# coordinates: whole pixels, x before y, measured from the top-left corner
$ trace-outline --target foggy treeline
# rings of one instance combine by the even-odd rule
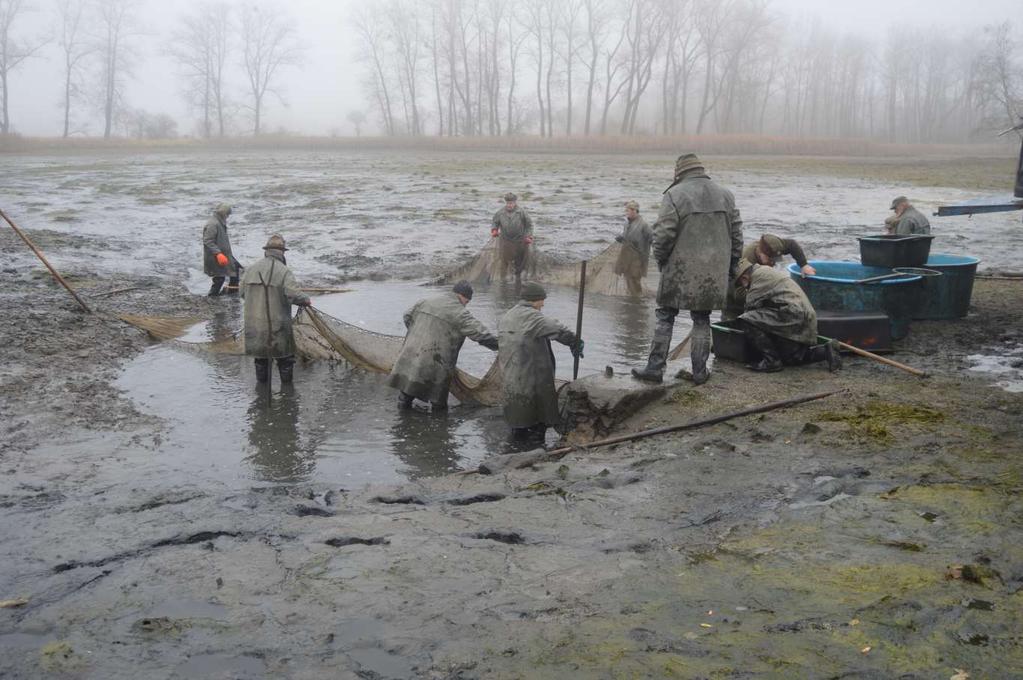
[[[1023,113],[1023,69],[1009,22],[990,26],[895,26],[868,37],[844,33],[814,20],[795,22],[778,15],[768,0],[387,0],[364,4],[353,16],[372,109],[388,135],[607,135],[750,134],[804,137],[859,137],[910,143],[966,141]]]
[[[348,41],[365,77],[364,101],[348,95],[333,127],[398,136],[546,136],[746,134],[794,137],[839,137],[915,143],[968,141],[986,137],[1023,111],[1023,53],[1008,22],[985,26],[895,25],[868,37],[841,31],[815,19],[788,19],[769,0],[377,0],[353,2],[348,20],[337,26],[338,39]],[[9,101],[27,94],[10,87],[10,76],[34,58],[59,63],[60,81],[32,83],[33,92],[52,88],[52,102],[60,101],[63,137],[86,133],[88,122],[99,120],[103,136],[175,137],[182,121],[129,100],[130,79],[146,72],[145,54],[157,51],[174,64],[174,79],[166,84],[187,102],[190,118],[180,132],[209,138],[265,132],[265,112],[288,81],[288,68],[304,64],[303,38],[284,4],[211,0],[185,5],[170,26],[144,25],[138,0],[0,0],[0,134],[13,132]],[[29,15],[46,18],[47,30],[25,20]],[[324,92],[340,86],[323,81]]]

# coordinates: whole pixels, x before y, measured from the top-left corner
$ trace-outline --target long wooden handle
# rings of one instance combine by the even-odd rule
[[[576,335],[577,339],[581,340],[581,336],[583,315],[586,279],[587,261],[583,260],[581,263],[580,284],[579,290],[577,314]],[[578,377],[580,359],[575,355],[573,367],[573,380]]]
[[[87,312],[91,314],[94,312],[89,307],[55,269],[41,252],[34,244],[0,208],[0,215],[12,228],[16,233],[42,262],[59,283],[68,291],[82,308]]]
[[[927,373],[896,361],[881,356],[848,344],[840,341],[836,341],[841,348],[852,352],[859,355],[893,367],[898,368],[919,377],[928,377]]]

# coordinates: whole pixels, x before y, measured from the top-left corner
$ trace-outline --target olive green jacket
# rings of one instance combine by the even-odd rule
[[[226,219],[218,214],[213,214],[205,225],[203,232],[204,260],[204,272],[211,277],[226,277],[237,276],[237,262],[232,253],[230,241]],[[227,266],[223,266],[218,263],[216,257],[218,253],[223,253],[229,261]]]
[[[731,192],[719,186],[699,169],[686,174],[665,192],[657,221],[653,229],[653,255],[661,271],[661,278],[656,300],[659,307],[702,311],[720,309],[724,306],[731,272],[740,258],[742,247],[742,221]]]
[[[514,241],[520,241],[533,234],[533,223],[527,212],[519,206],[514,211],[510,212],[502,208],[495,213],[492,222],[492,227],[499,229],[502,238]]]
[[[295,343],[292,328],[291,305],[308,303],[309,297],[302,293],[292,273],[284,262],[283,254],[277,254],[273,251],[266,251],[267,255],[262,260],[246,269],[240,283],[240,292],[244,299],[243,311],[245,352],[250,356],[277,358],[295,355]]]
[[[931,233],[929,221],[924,215],[915,208],[911,206],[905,209],[898,219],[895,230],[896,235],[926,235]]]
[[[391,371],[388,384],[407,394],[425,401],[446,402],[451,381],[455,373],[459,353],[466,337],[492,350],[498,350],[497,338],[486,329],[461,303],[456,293],[449,292],[442,295],[417,302],[404,316],[407,333],[400,353]]]
[[[558,425],[561,421],[554,381],[555,361],[550,340],[571,346],[576,340],[575,334],[555,320],[545,316],[524,300],[508,311],[500,320],[498,326],[499,350],[498,358],[502,372],[502,399],[505,419],[512,428],[530,427],[537,424]]]
[[[761,265],[755,265],[752,270],[750,287],[746,295],[745,310],[739,318],[754,324],[765,331],[807,345],[815,345],[817,341],[817,315],[811,303],[799,285],[785,272]]]

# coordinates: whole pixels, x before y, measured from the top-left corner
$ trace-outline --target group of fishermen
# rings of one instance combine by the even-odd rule
[[[774,265],[789,254],[807,277],[816,274],[797,241],[765,233],[755,242],[743,245],[743,223],[732,192],[712,180],[696,154],[684,154],[676,160],[673,181],[664,192],[655,226],[646,224],[635,201],[625,203],[625,229],[615,238],[622,246],[614,271],[624,277],[630,294],[640,294],[651,254],[662,274],[656,296],[656,324],[646,367],[631,370],[634,377],[647,382],[662,382],[677,314],[688,310],[693,326],[690,338],[691,380],[699,386],[709,379],[708,361],[711,348],[710,314],[714,309],[741,327],[759,358],[748,366],[758,372],[776,372],[786,366],[825,361],[832,372],[842,367],[836,342],[818,344],[816,312],[799,285]],[[517,436],[542,440],[547,428],[560,424],[552,341],[567,345],[574,357],[583,357],[584,343],[573,331],[541,313],[548,293],[538,282],[522,281],[533,237],[533,221],[510,192],[492,220],[491,236],[498,240],[498,273],[503,281],[510,266],[516,278],[520,301],[501,317],[494,335],[466,309],[475,294],[469,282],[459,280],[449,292],[417,302],[404,316],[407,335],[387,382],[398,391],[398,408],[409,409],[417,398],[435,411],[445,410],[460,351],[466,337],[499,354],[504,416]],[[246,269],[232,256],[227,227],[231,206],[219,205],[206,225],[203,238],[205,270],[212,280],[209,296],[240,293],[244,299],[245,350],[255,358],[257,381],[269,381],[272,359],[276,360],[282,382],[291,382],[295,350],[290,307],[311,305],[286,264],[284,237],[272,235],[264,247],[264,258]],[[892,202],[893,217],[885,222],[891,234],[929,233],[928,221],[901,196]]]

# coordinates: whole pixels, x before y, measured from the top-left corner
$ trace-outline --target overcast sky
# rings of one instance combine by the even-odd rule
[[[265,116],[265,131],[281,128],[311,134],[329,134],[333,128],[346,135],[351,129],[344,116],[352,109],[366,108],[360,85],[360,67],[353,60],[354,47],[347,21],[350,0],[289,0],[285,5],[292,16],[307,52],[303,67],[284,70],[282,92],[287,106],[270,99]],[[841,32],[852,32],[868,37],[883,37],[891,24],[910,25],[958,34],[967,29],[1006,19],[1020,20],[1020,0],[770,0],[775,9],[794,18],[819,17],[825,26]],[[126,90],[129,105],[155,113],[166,112],[178,119],[181,134],[194,131],[183,97],[175,64],[163,54],[169,33],[181,14],[200,0],[180,0],[172,3],[159,0],[137,0],[139,23],[146,35],[136,37],[138,64]],[[11,121],[15,130],[25,135],[58,135],[61,129],[61,71],[55,42],[13,72],[10,79]],[[54,30],[53,0],[27,0],[35,10],[21,18],[19,28],[40,35]],[[92,135],[102,134],[101,124],[95,114],[85,128]],[[378,0],[356,0],[371,3]]]

